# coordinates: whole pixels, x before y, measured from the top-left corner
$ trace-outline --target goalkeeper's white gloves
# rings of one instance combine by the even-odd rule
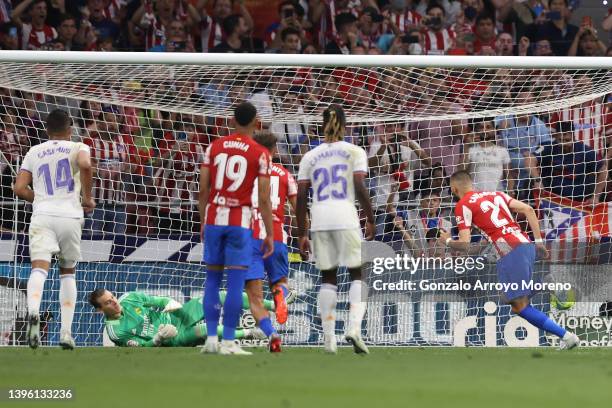
[[[170,299],[170,300],[167,304],[163,310],[163,312],[172,312],[182,308],[182,304],[177,301]]]
[[[153,339],[154,346],[161,346],[164,342],[166,340],[173,338],[177,336],[178,332],[175,326],[171,324],[161,324],[158,328],[158,330]]]

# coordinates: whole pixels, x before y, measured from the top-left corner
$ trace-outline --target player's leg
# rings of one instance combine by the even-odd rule
[[[313,251],[316,257],[316,266],[321,272],[321,284],[318,302],[324,340],[324,348],[327,353],[337,353],[337,342],[335,334],[337,295],[337,253],[334,247],[334,243],[331,239],[331,231],[317,231],[312,233]]]
[[[53,253],[58,253],[59,248],[55,234],[48,224],[49,217],[41,216],[34,216],[31,221],[29,231],[30,256],[32,269],[27,284],[28,326],[28,343],[31,348],[37,348],[40,342],[40,306],[44,290],[44,285],[47,278]]]
[[[286,298],[289,294],[288,283],[288,252],[286,244],[279,242],[275,242],[275,251],[271,256],[264,260],[264,265],[267,272],[276,312],[276,320],[281,324],[285,324],[288,317],[288,312]]]
[[[223,309],[224,318],[223,323],[224,328],[223,333],[223,340],[219,349],[220,354],[250,355],[251,353],[241,349],[239,345],[235,343],[236,328],[239,322],[242,309],[242,295],[245,283],[244,279],[251,261],[252,253],[251,238],[252,230],[245,228],[244,227],[226,227],[227,233],[223,251],[225,270],[227,274],[227,293]]]
[[[361,332],[361,327],[366,308],[366,303],[363,298],[368,295],[364,295],[366,289],[362,277],[361,241],[362,243],[361,231],[357,230],[346,230],[342,231],[334,231],[334,237],[337,245],[340,249],[339,254],[340,264],[346,266],[349,271],[351,282],[349,293],[349,322],[347,330],[345,334],[345,338],[353,347],[356,354],[368,354],[369,351],[362,339]]]
[[[251,312],[256,321],[258,326],[269,340],[272,347],[269,349],[274,352],[280,352],[280,337],[272,324],[269,314],[264,305],[263,291],[264,267],[264,262],[263,255],[261,248],[263,241],[259,239],[251,239],[252,255],[251,262],[245,276],[245,288],[248,299]]]
[[[531,293],[528,289],[522,289],[522,280],[527,282],[532,279],[533,271],[533,266],[535,262],[535,247],[532,244],[519,246],[499,260],[497,264],[498,274],[499,278],[502,283],[519,283],[519,288],[517,291],[509,290],[504,294],[511,306],[512,311],[522,317],[534,326],[545,331],[556,335],[562,339],[566,348],[573,348],[577,346],[579,342],[576,335],[570,332],[558,325],[543,312],[530,305],[529,297]]]
[[[206,225],[204,231],[204,261],[206,265],[206,275],[204,291],[203,308],[203,314],[205,319],[207,331],[212,333],[216,332],[220,318],[221,305],[219,293],[223,277],[223,254],[222,250],[224,243],[223,227]],[[206,343],[202,350],[203,353],[217,353],[219,346],[218,339],[215,335],[207,338]]]
[[[77,263],[80,259],[80,251],[81,237],[83,221],[76,219],[56,219],[54,228],[57,236],[60,250],[58,257],[60,272],[60,284],[59,297],[61,321],[60,326],[60,338],[59,345],[64,349],[74,349],[75,343],[72,334],[72,326],[77,298],[77,289],[75,275],[75,268]]]

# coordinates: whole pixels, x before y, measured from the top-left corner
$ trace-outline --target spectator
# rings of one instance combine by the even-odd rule
[[[606,45],[602,41],[598,39],[596,30],[592,27],[588,26],[581,26],[570,47],[568,53],[569,56],[593,57],[598,56],[605,56],[607,51]]]
[[[599,198],[604,189],[607,169],[603,160],[600,160],[594,150],[580,142],[574,140],[574,127],[572,122],[558,122],[554,136],[554,141],[540,146],[525,160],[531,175],[536,181],[536,188],[544,188],[560,196],[577,201],[589,201],[593,203],[599,202]]]
[[[270,129],[277,138],[277,153],[280,160],[283,165],[292,172],[296,174],[302,156],[308,151],[307,138],[307,124],[299,121],[295,118],[304,114],[299,98],[302,91],[301,87],[293,86],[283,95],[278,95],[274,105],[277,106],[277,117],[282,117],[287,119],[283,123],[277,122],[273,122]]]
[[[84,137],[88,137],[89,133],[95,131],[98,122],[103,120],[103,116],[102,107],[100,103],[96,101],[90,100],[83,100],[80,104],[80,112],[78,122],[79,128],[82,129],[82,134]]]
[[[385,123],[381,132],[375,135],[369,146],[368,155],[368,166],[372,174],[371,185],[375,190],[373,205],[377,213],[377,236],[384,232],[384,216],[391,187],[396,182],[403,181],[404,187],[399,193],[407,193],[413,189],[415,171],[423,167],[427,167],[431,165],[430,159],[422,148],[415,142],[409,139],[405,129],[405,123]],[[390,203],[396,207],[399,200],[399,194],[394,194]]]
[[[201,16],[194,22],[199,23],[200,29],[200,39],[202,52],[210,52],[216,46],[223,42],[227,34],[223,32],[222,24],[224,20],[232,14],[236,4],[238,4],[238,13],[243,17],[246,28],[246,32],[251,32],[254,25],[252,18],[247,8],[244,0],[213,0],[212,16],[208,15],[205,8],[208,0],[198,0],[196,9],[200,11]]]
[[[497,117],[495,120],[497,129],[501,138],[502,145],[508,149],[511,161],[511,167],[518,175],[517,187],[519,192],[519,199],[529,198],[524,194],[528,194],[529,172],[524,162],[525,158],[530,156],[538,146],[550,143],[551,139],[550,132],[546,124],[533,114],[523,113],[518,115],[509,115]],[[513,98],[516,104],[527,105],[534,102],[534,98],[529,84],[524,84],[523,86],[517,85],[512,89]]]
[[[452,228],[452,223],[447,215],[441,208],[441,198],[439,190],[431,190],[423,192],[420,196],[418,208],[406,211],[407,218],[406,221],[408,231],[414,239],[414,245],[418,252],[422,254],[428,254],[430,249],[428,245],[428,233],[433,229],[442,229],[449,232]]]
[[[200,15],[194,6],[188,2],[172,0],[158,0],[154,2],[144,1],[134,13],[130,21],[131,25],[131,32],[130,39],[137,40],[141,32],[144,37],[144,47],[147,51],[153,47],[163,45],[166,39],[166,31],[171,22],[177,20],[183,21],[189,29],[193,24],[202,22]],[[222,1],[230,1],[228,0],[219,0]]]
[[[60,22],[58,28],[58,36],[56,40],[52,43],[54,46],[53,48],[58,50],[65,51],[78,51],[82,50],[82,47],[76,43],[77,27],[75,18],[72,15],[64,14],[60,18]]]
[[[96,40],[98,41],[109,38],[114,42],[117,40],[119,33],[119,26],[111,18],[106,15],[105,0],[87,0],[87,9],[89,13],[88,20],[91,25],[91,29],[94,31]]]
[[[21,47],[25,50],[40,50],[44,44],[48,43],[56,39],[58,35],[56,29],[47,24],[47,5],[45,0],[24,0],[15,7],[12,14],[12,18],[14,22],[21,30]],[[22,21],[22,15],[27,10],[29,11],[30,23],[26,23]]]
[[[266,45],[269,50],[277,50],[281,48],[282,34],[286,29],[290,29],[296,32],[299,40],[305,43],[307,42],[307,34],[304,28],[303,23],[304,9],[296,0],[286,0],[279,3],[277,10],[278,12],[278,20],[272,24],[266,29],[265,36],[265,41]]]
[[[10,23],[4,23],[0,25],[0,49],[5,50],[16,50],[20,49],[19,38],[19,31],[17,25],[9,22]]]
[[[561,56],[567,56],[571,46],[578,32],[578,27],[568,23],[571,13],[568,7],[568,0],[549,0],[549,12],[541,14],[543,17],[540,22],[533,23],[527,27],[526,32],[527,36],[532,43],[540,39],[547,39],[551,44],[554,55]]]
[[[475,29],[474,50],[474,54],[495,55],[496,45],[495,24],[494,19],[491,15],[485,14],[481,14],[476,19]]]
[[[11,203],[7,205],[3,202],[9,201],[14,199],[12,188],[14,182],[14,178],[13,174],[19,170],[19,166],[23,158],[29,147],[29,142],[27,133],[17,125],[16,114],[14,110],[10,109],[5,113],[0,116],[0,152],[3,152],[0,156],[0,199],[3,203],[0,206],[0,230],[6,230],[11,231],[15,227],[13,224],[15,214]],[[20,211],[18,230],[23,229],[23,211]]]
[[[539,39],[535,44],[533,52],[534,57],[535,56],[554,56],[551,45],[550,41],[547,39]]]
[[[461,13],[462,9],[462,2],[464,7],[466,3],[471,4],[469,0],[458,1],[456,0],[443,0],[437,1],[444,9],[445,12],[447,23],[449,26],[453,24]],[[431,1],[429,0],[420,0],[412,1],[408,0],[408,3],[412,2],[414,4],[413,8],[418,14],[422,16],[427,13],[427,8]],[[471,0],[477,5],[482,7],[482,0]]]
[[[199,190],[197,186],[199,165],[203,162],[204,152],[203,148],[198,142],[198,137],[195,127],[192,123],[185,123],[180,121],[175,124],[177,130],[166,132],[163,139],[159,145],[159,152],[161,160],[160,166],[156,168],[153,177],[156,183],[157,195],[160,199],[158,232],[163,235],[168,235],[180,231],[191,232],[193,220],[192,214]]]
[[[96,130],[90,133],[90,137],[83,142],[90,146],[91,152],[92,165],[95,169],[94,174],[93,195],[97,205],[90,217],[86,218],[84,229],[92,234],[124,234],[126,230],[125,192],[123,188],[121,175],[129,169],[129,154],[130,148],[129,143],[119,132],[119,124],[117,118],[119,111],[115,106],[104,106],[102,120],[96,122]]]
[[[501,56],[514,56],[513,44],[513,40],[512,35],[506,32],[503,32],[498,35],[495,43],[495,47],[496,55]]]
[[[411,123],[410,130],[411,139],[416,140],[434,162],[441,162],[447,174],[452,174],[456,165],[460,163],[461,159],[460,149],[461,145],[461,138],[464,133],[465,120],[460,119],[431,119]],[[419,83],[420,87],[418,104],[415,109],[416,115],[438,115],[442,112],[456,114],[464,113],[463,108],[451,100],[448,83],[445,76],[440,72],[427,78],[423,77]]]
[[[359,7],[362,1],[338,0],[314,0],[309,3],[309,19],[312,25],[314,33],[318,35],[318,43],[321,48],[325,48],[328,41],[333,41],[336,37],[339,31],[335,21],[338,15],[347,13],[352,14],[356,19],[359,15]],[[368,0],[369,4],[374,1]]]
[[[358,40],[359,36],[356,22],[357,18],[351,13],[346,12],[336,15],[334,20],[336,29],[336,34],[334,38],[326,44],[325,51],[326,54],[350,54],[353,48],[355,48],[358,44]]]
[[[282,54],[296,54],[300,52],[301,48],[300,37],[300,33],[298,30],[291,27],[288,27],[281,31],[280,36],[281,42],[280,49],[277,51]]]
[[[381,25],[384,20],[383,14],[382,16],[375,7],[365,7],[361,13],[357,24],[358,32],[360,36],[358,42],[367,49],[377,46],[378,39],[382,33],[382,27]]]
[[[476,145],[467,148],[464,155],[464,165],[469,171],[472,176],[474,187],[479,191],[508,191],[510,195],[514,195],[514,179],[511,173],[510,165],[511,161],[507,148],[502,146],[497,145],[497,134],[493,118],[473,119],[469,123],[470,131],[475,135]]]
[[[388,11],[384,14],[387,14],[382,27],[382,31],[385,33],[391,33],[396,36],[403,34],[406,34],[411,30],[420,26],[422,18],[420,14],[412,9],[412,0],[390,0]]]
[[[163,45],[150,48],[149,52],[195,52],[192,37],[187,35],[185,26],[183,22],[179,20],[175,20],[168,24],[166,37]]]
[[[251,36],[248,35],[249,29],[243,16],[239,14],[234,14],[227,17],[223,20],[223,30],[226,37],[221,43],[212,48],[211,52],[222,53],[234,53],[263,52],[263,43],[259,40],[255,39]]]
[[[450,29],[445,27],[446,24],[444,8],[438,3],[429,3],[427,10],[427,15],[422,19],[422,23],[426,27],[425,38],[425,45],[426,53],[430,55],[435,54],[443,54],[453,46],[453,42],[455,38],[455,33]]]
[[[388,54],[397,55],[422,55],[425,51],[425,41],[422,34],[419,30],[415,29],[408,32],[407,34],[394,37],[392,45],[389,49]],[[380,44],[383,48],[384,44]]]

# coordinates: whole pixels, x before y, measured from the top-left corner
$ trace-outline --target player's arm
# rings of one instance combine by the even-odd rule
[[[310,249],[307,235],[308,231],[307,222],[307,206],[308,194],[311,184],[309,180],[300,180],[298,183],[298,190],[296,200],[296,205],[297,235],[299,241],[300,251],[303,260],[307,260]]]
[[[369,194],[364,181],[366,174],[363,172],[355,172],[353,175],[353,179],[356,197],[366,217],[366,240],[373,240],[375,233],[375,220]]]
[[[266,231],[266,238],[263,243],[269,247],[265,249],[263,257],[264,259],[271,255],[274,247],[273,244],[274,234],[273,227],[273,217],[271,200],[270,195],[270,180],[269,176],[259,174],[258,179],[258,211],[260,212]],[[271,239],[269,245],[265,242]]]
[[[160,309],[164,312],[171,312],[182,308],[181,303],[169,297],[156,296],[150,295],[140,292],[133,292],[131,297],[137,299],[137,301],[142,303],[144,307],[152,307]]]
[[[447,246],[452,249],[464,253],[468,253],[470,249],[471,235],[470,229],[469,228],[465,229],[460,229],[458,235],[458,239],[453,240],[449,231],[441,230],[440,235],[439,241],[443,242]]]
[[[536,242],[542,242],[542,238],[539,222],[537,215],[535,211],[530,205],[518,200],[514,199],[508,203],[508,208],[512,211],[517,212],[525,216],[532,231]]]
[[[199,209],[200,219],[201,225],[204,225],[206,221],[206,208],[208,201],[210,190],[210,171],[208,167],[202,165],[200,173],[200,179],[199,204]]]
[[[28,170],[21,169],[18,174],[14,185],[13,190],[16,196],[24,200],[29,202],[33,202],[34,198],[34,191],[29,187],[32,182],[32,173]]]
[[[93,177],[93,169],[91,161],[90,152],[89,148],[87,148],[79,151],[77,155],[77,164],[79,168],[82,193],[82,204],[85,210],[92,211],[95,207],[95,203],[92,197]]]

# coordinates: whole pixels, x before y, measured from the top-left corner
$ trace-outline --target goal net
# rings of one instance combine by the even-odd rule
[[[609,172],[612,161],[612,72],[604,60],[544,59],[393,57],[338,58],[329,56],[248,56],[49,53],[32,55],[7,53],[0,55],[0,168],[2,176],[0,255],[0,344],[25,345],[26,284],[30,269],[27,230],[32,207],[14,197],[10,186],[27,149],[48,139],[44,130],[45,116],[55,108],[67,109],[74,121],[73,139],[90,145],[95,163],[94,197],[98,208],[85,219],[81,261],[77,267],[78,301],[73,329],[78,346],[105,344],[102,318],[86,301],[89,292],[102,286],[118,295],[134,290],[169,296],[181,302],[203,295],[204,278],[197,199],[199,167],[207,144],[232,132],[230,117],[235,104],[248,99],[257,107],[263,126],[278,136],[278,161],[296,175],[302,155],[323,141],[321,127],[322,109],[333,103],[341,104],[348,115],[345,140],[366,149],[369,163],[368,185],[376,217],[376,239],[363,245],[369,305],[362,330],[366,343],[374,345],[451,345],[516,346],[555,345],[555,341],[511,313],[495,288],[474,289],[476,282],[496,284],[496,252],[480,232],[473,230],[470,258],[450,251],[437,239],[441,229],[457,234],[449,176],[458,169],[468,169],[478,191],[500,190],[536,207],[550,260],[537,262],[534,280],[551,285],[534,292],[533,303],[592,345],[608,345],[612,319],[611,249],[612,193]],[[299,292],[286,325],[278,327],[286,345],[317,345],[323,341],[316,300],[321,278],[313,263],[300,261],[289,215],[286,221],[290,252],[290,286]],[[57,344],[59,331],[58,272],[54,267],[47,281],[42,306],[43,344]],[[348,273],[340,269],[337,333],[342,334],[348,319]],[[394,266],[377,271],[381,258],[397,258],[423,261],[413,269]],[[255,324],[247,310],[240,323],[247,327]],[[414,291],[400,286],[409,280],[416,283]],[[518,216],[519,224],[529,232],[526,220]]]

